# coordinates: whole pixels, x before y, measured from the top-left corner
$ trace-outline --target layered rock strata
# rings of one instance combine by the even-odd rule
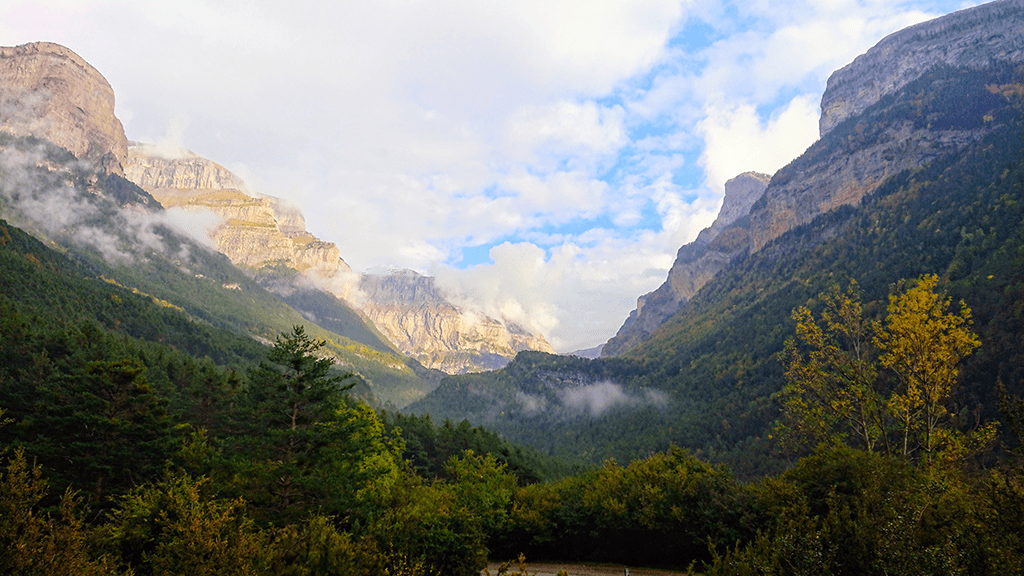
[[[70,151],[79,159],[94,162],[107,172],[122,175],[127,155],[128,143],[121,122],[114,116],[114,92],[106,79],[82,58],[65,47],[47,42],[38,42],[14,47],[0,47],[0,130],[16,136],[33,136],[53,143]]]
[[[396,270],[386,274],[365,274],[361,277],[360,290],[367,298],[361,309],[382,333],[404,353],[415,358],[426,366],[452,374],[498,369],[505,365],[521,350],[535,350],[553,353],[552,349],[543,337],[533,335],[520,326],[468,311],[454,305],[436,285],[434,279],[409,270]]]
[[[632,312],[618,332],[602,349],[601,356],[612,356],[620,354],[645,338],[679,310],[708,281],[729,264],[733,257],[747,249],[749,242],[746,217],[752,206],[763,194],[771,176],[754,172],[746,172],[726,182],[722,208],[711,226],[702,230],[694,241],[681,247],[665,282],[656,290],[639,298],[636,309]]]
[[[895,121],[869,112],[927,74],[942,69],[972,70],[991,67],[995,63],[1018,64],[1024,61],[1024,0],[1000,0],[954,13],[892,33],[848,65],[831,74],[821,101],[820,131],[822,138],[799,159],[778,172],[760,204],[751,211],[751,251],[756,251],[783,233],[841,205],[857,203],[892,175],[923,165],[943,155],[957,151],[985,134],[986,128],[968,120],[960,125],[938,127],[906,117]],[[928,94],[922,93],[913,98],[925,98]]]
[[[168,154],[154,147],[132,142],[127,159],[125,170],[126,177],[148,192],[167,208],[212,212],[223,220],[214,230],[211,236],[218,250],[226,255],[237,265],[255,269],[270,265],[283,265],[300,272],[313,273],[322,278],[332,278],[342,273],[351,273],[350,267],[341,259],[339,250],[334,243],[321,241],[307,231],[300,213],[280,199],[265,197],[255,197],[245,192],[245,183],[224,167],[187,151]]]

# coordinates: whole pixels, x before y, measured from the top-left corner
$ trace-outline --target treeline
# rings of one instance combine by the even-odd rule
[[[401,457],[406,446],[397,430],[388,432],[375,410],[345,394],[355,379],[338,372],[322,354],[324,342],[309,338],[301,327],[280,336],[265,360],[243,374],[158,346],[111,333],[93,324],[38,327],[16,312],[4,310],[0,323],[0,404],[3,410],[0,446],[7,464],[0,480],[0,572],[24,574],[113,573],[156,574],[474,574],[486,563],[485,537],[501,503],[509,499],[518,481],[494,456],[462,452],[445,461],[445,480],[425,480]]]

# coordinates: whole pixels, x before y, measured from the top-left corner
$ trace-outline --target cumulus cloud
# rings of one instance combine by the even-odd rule
[[[749,170],[772,174],[806,150],[818,138],[818,123],[819,113],[816,95],[802,95],[793,99],[766,121],[762,121],[753,105],[745,104],[731,106],[721,103],[709,103],[705,120],[698,125],[698,130],[704,136],[705,148],[699,161],[705,170],[708,185],[711,189],[724,192],[724,183],[736,175]]]
[[[440,288],[452,297],[453,302],[468,311],[477,311],[502,321],[516,324],[542,334],[549,334],[559,323],[557,311],[552,301],[552,293],[561,283],[559,278],[560,270],[548,264],[543,250],[530,243],[505,243],[490,249],[490,256],[494,261],[494,265],[480,265],[464,270],[460,270],[446,266],[437,266],[431,270]]]

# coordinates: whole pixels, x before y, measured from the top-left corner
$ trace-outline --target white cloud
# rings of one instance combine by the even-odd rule
[[[771,174],[798,156],[818,138],[818,111],[815,95],[802,95],[793,99],[766,122],[761,120],[754,106],[748,105],[729,106],[718,103],[709,103],[705,120],[699,124],[698,129],[704,136],[705,148],[700,161],[705,170],[708,186],[715,191],[724,191],[724,182],[740,173],[750,170]]]
[[[634,408],[644,406],[666,407],[669,399],[665,393],[653,390],[646,390],[644,394],[639,395],[627,393],[619,384],[609,381],[604,381],[572,388],[566,388],[559,391],[559,397],[565,407],[574,412],[588,413],[591,417],[598,417],[609,410],[620,407],[627,407]]]
[[[224,218],[211,210],[203,209],[188,209],[181,207],[172,207],[163,212],[159,217],[169,227],[210,248],[214,247],[212,236],[214,231],[224,223]]]

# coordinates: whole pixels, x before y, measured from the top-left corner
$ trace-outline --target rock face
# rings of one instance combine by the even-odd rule
[[[908,169],[919,167],[947,153],[953,152],[982,137],[986,130],[982,127],[952,127],[946,130],[934,130],[910,120],[901,120],[888,123],[866,123],[851,127],[855,133],[869,125],[868,131],[858,135],[874,141],[868,146],[859,146],[857,136],[845,143],[835,139],[815,144],[799,159],[777,172],[761,202],[750,211],[750,251],[759,251],[770,241],[795,227],[809,222],[819,215],[846,204],[855,204],[891,176]]]
[[[754,172],[746,172],[726,182],[722,208],[711,226],[701,231],[695,240],[681,248],[665,282],[656,290],[639,298],[636,310],[631,313],[616,335],[605,344],[601,352],[602,357],[620,354],[645,338],[679,310],[698,290],[728,264],[734,256],[746,250],[749,243],[746,217],[752,206],[764,192],[771,176]]]
[[[840,206],[858,203],[888,178],[961,149],[983,137],[991,128],[984,117],[984,103],[947,102],[946,120],[936,125],[916,111],[927,101],[932,110],[934,89],[953,76],[998,66],[1018,67],[1024,60],[1024,0],[999,0],[904,29],[891,35],[830,77],[821,104],[820,139],[789,165],[776,172],[747,215],[730,225],[716,223],[693,242],[681,248],[665,285],[638,300],[638,306],[603,350],[602,356],[619,355],[647,336],[684,305],[687,299],[738,255],[756,252],[786,232]]]
[[[1002,0],[953,13],[891,34],[830,77],[821,104],[822,113],[819,123],[822,138],[804,154],[775,175],[762,201],[751,210],[750,249],[754,253],[785,232],[839,206],[857,203],[893,174],[921,166],[941,156],[956,151],[982,137],[988,129],[976,118],[966,118],[958,124],[935,126],[906,114],[893,121],[879,111],[899,106],[892,96],[908,89],[925,76],[938,70],[971,71],[999,64],[1015,66],[1024,61],[1024,0]],[[925,88],[911,97],[909,103],[929,97]]]
[[[267,197],[254,197],[244,192],[244,182],[222,166],[187,151],[169,155],[154,147],[132,142],[125,167],[125,176],[148,192],[167,208],[179,207],[188,210],[206,210],[216,214],[224,220],[213,232],[213,239],[218,250],[226,255],[237,265],[255,269],[265,266],[282,264],[300,272],[313,273],[323,278],[332,278],[341,273],[351,273],[350,267],[342,260],[336,244],[322,241],[307,232],[301,214],[279,199]]]
[[[821,103],[820,132],[822,137],[843,121],[860,113],[886,95],[893,93],[918,77],[924,71],[938,64],[964,68],[982,68],[994,61],[1024,62],[1024,31],[1020,28],[1024,16],[1024,0],[1000,0],[954,13],[898,31],[885,38],[851,63],[831,74]]]
[[[122,175],[128,147],[122,124],[114,115],[114,93],[106,79],[82,58],[63,46],[46,42],[38,42],[14,47],[0,47],[0,130],[18,136],[32,136],[49,141],[68,150],[80,159],[95,162],[107,172]]]
[[[453,374],[497,369],[503,367],[521,350],[535,350],[554,353],[549,344],[543,339],[512,323],[505,323],[485,315],[467,312],[453,305],[437,287],[434,278],[420,275],[410,270],[398,270],[387,274],[365,274],[361,277],[360,290],[367,298],[361,309],[383,334],[404,353],[415,358],[425,366]]]

